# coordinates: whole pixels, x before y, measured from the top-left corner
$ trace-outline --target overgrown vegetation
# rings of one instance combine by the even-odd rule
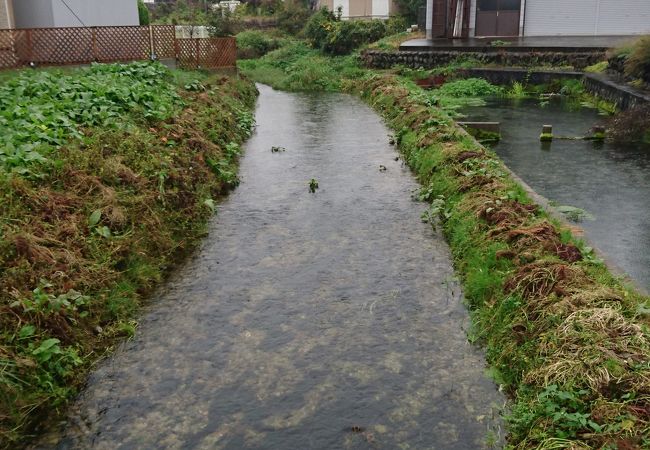
[[[0,86],[0,124],[3,130],[0,140],[0,169],[34,177],[53,165],[54,159],[48,158],[55,148],[64,144],[71,138],[83,139],[84,128],[97,126],[114,128],[128,126],[128,121],[119,120],[126,115],[139,116],[146,120],[157,121],[169,117],[182,106],[182,101],[171,84],[164,80],[170,76],[161,64],[135,63],[128,66],[114,65],[98,65],[70,74],[57,71],[25,71]]]
[[[240,142],[251,132],[255,87],[248,81],[195,73],[172,73],[157,64],[136,63],[127,65],[106,65],[63,73],[25,72],[1,85],[2,159],[0,166],[0,386],[0,448],[11,448],[34,431],[34,422],[45,411],[51,419],[78,389],[92,365],[116,340],[134,334],[134,315],[146,294],[199,238],[209,217],[215,212],[215,199],[238,183],[236,165]]]
[[[313,47],[319,49],[328,54],[335,55],[346,55],[366,44],[376,41],[387,35],[387,27],[385,22],[381,20],[371,20],[367,21],[351,20],[342,21],[333,13],[324,7],[313,15],[306,24],[304,34]]]
[[[630,52],[625,63],[625,72],[627,76],[640,79],[647,83],[650,83],[650,36],[647,36],[640,39],[635,43]]]
[[[567,448],[650,448],[650,342],[648,338],[648,315],[650,299],[641,296],[611,274],[593,252],[542,211],[511,178],[495,154],[483,148],[455,125],[448,111],[438,105],[454,96],[497,92],[496,87],[472,80],[456,83],[441,90],[423,91],[412,81],[396,74],[400,69],[384,73],[360,69],[353,58],[328,58],[297,44],[299,52],[278,50],[257,61],[246,62],[241,68],[259,80],[287,90],[340,90],[360,96],[382,114],[395,132],[394,141],[424,186],[419,198],[432,204],[426,220],[441,222],[451,246],[457,270],[463,280],[465,296],[473,318],[472,340],[486,346],[491,375],[511,398],[508,444],[510,448],[552,449]],[[569,83],[557,87],[568,95],[579,94],[580,85]],[[330,65],[338,70],[322,69]]]
[[[264,32],[257,30],[247,30],[236,35],[238,54],[238,59],[252,59],[261,57],[271,51],[280,48],[285,42],[287,40],[278,33],[272,34],[268,32]]]

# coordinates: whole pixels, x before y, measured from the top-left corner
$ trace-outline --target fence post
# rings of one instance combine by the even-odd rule
[[[93,55],[92,53],[93,59],[96,63],[99,59],[97,43],[97,38],[96,27],[92,27],[91,32],[92,30],[92,49]]]
[[[180,59],[180,47],[179,42],[176,35],[176,27],[174,26],[174,46],[175,58],[178,66],[179,64],[179,67],[181,62]]]
[[[150,51],[150,58],[152,61],[156,59],[157,59],[155,51],[154,36],[153,31],[153,27],[150,23],[149,27],[149,31]]]
[[[27,59],[29,64],[35,63],[34,62],[34,58],[32,35],[32,30],[27,28],[26,32],[27,54]]]
[[[195,40],[196,46],[195,44],[196,52],[196,69],[200,69],[200,42],[198,38],[194,38]]]

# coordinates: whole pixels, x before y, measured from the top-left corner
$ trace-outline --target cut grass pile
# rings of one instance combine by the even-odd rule
[[[0,387],[0,447],[12,448],[36,432],[39,419],[46,412],[51,419],[78,390],[90,368],[119,339],[132,335],[137,324],[132,320],[143,298],[198,240],[215,208],[214,200],[239,182],[236,173],[239,144],[248,136],[253,124],[252,108],[257,92],[248,80],[193,73],[172,73],[161,66],[137,63],[71,71],[60,77],[45,73],[29,72],[7,81],[2,86],[22,87],[13,103],[18,112],[4,111],[13,134],[25,133],[22,123],[32,117],[21,110],[38,112],[31,122],[36,133],[31,138],[18,136],[12,148],[5,135],[1,149],[13,151],[37,143],[30,151],[42,156],[14,164],[0,163]],[[10,101],[4,91],[3,105]]]

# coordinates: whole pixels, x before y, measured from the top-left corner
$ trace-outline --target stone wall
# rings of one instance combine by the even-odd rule
[[[449,51],[406,51],[388,52],[376,50],[368,50],[361,55],[361,60],[369,68],[386,69],[398,65],[402,65],[413,68],[423,68],[428,69],[449,64],[460,59],[471,59],[477,61],[481,65],[489,65],[493,64],[507,66],[531,67],[536,66],[571,66],[577,69],[582,69],[605,59],[605,51],[583,52],[554,52],[550,51],[536,52],[513,52],[497,51],[493,52]]]

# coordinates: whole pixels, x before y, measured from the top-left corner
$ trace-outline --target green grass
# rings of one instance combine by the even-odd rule
[[[0,410],[0,448],[14,448],[28,440],[36,420],[45,413],[53,421],[79,389],[95,361],[121,339],[134,335],[134,318],[147,294],[202,237],[207,220],[215,213],[215,200],[237,184],[237,163],[240,143],[250,134],[253,123],[252,109],[257,91],[249,80],[214,76],[199,72],[171,72],[159,66],[138,63],[124,66],[112,65],[69,71],[59,76],[35,72],[18,73],[2,87],[14,86],[15,99],[4,91],[3,103],[39,112],[37,126],[45,125],[43,142],[36,150],[45,160],[0,165]],[[8,138],[21,131],[15,112],[5,112],[5,124],[10,127],[0,150],[7,154]],[[63,117],[69,118],[67,124],[52,142],[49,133]],[[15,170],[26,166],[30,171]]]

